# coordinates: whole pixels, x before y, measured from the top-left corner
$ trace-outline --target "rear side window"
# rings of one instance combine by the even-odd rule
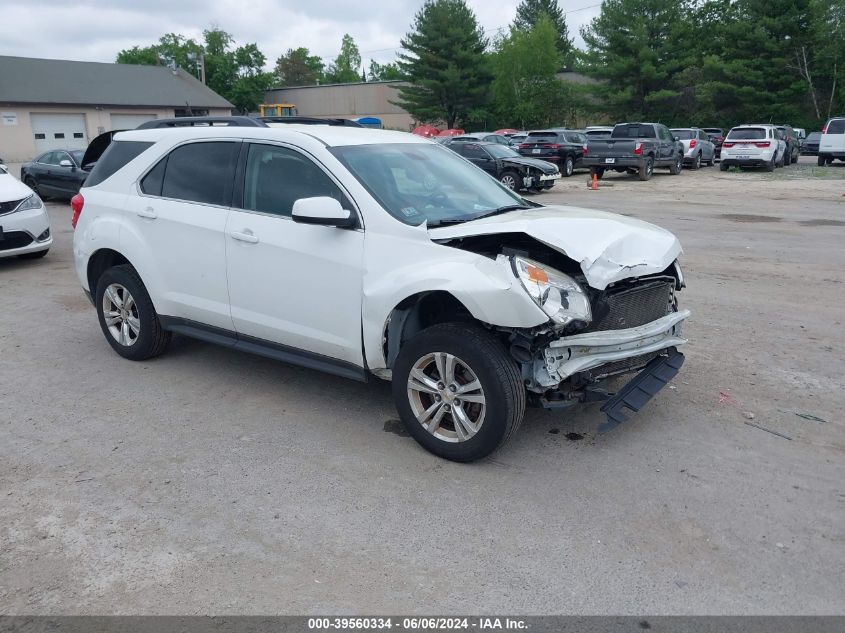
[[[160,194],[167,198],[224,206],[230,206],[236,157],[239,143],[233,142],[199,142],[177,147],[168,155]]]
[[[653,125],[624,124],[615,126],[610,137],[615,138],[657,138],[657,134]]]
[[[765,128],[735,128],[730,131],[727,138],[730,140],[754,140],[765,139],[767,136]]]
[[[826,134],[845,134],[845,119],[832,119],[829,123],[826,129]]]
[[[154,144],[150,142],[130,141],[115,141],[109,145],[99,158],[87,178],[85,183],[86,187],[96,186],[111,176]]]

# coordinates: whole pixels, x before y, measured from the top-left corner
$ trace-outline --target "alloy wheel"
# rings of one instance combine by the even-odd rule
[[[407,384],[407,394],[413,414],[423,428],[438,439],[448,442],[463,442],[469,440],[478,433],[484,421],[486,400],[480,381],[468,364],[456,356],[445,352],[431,352],[416,361],[410,371]]]
[[[501,178],[500,182],[509,189],[514,190],[516,189],[516,179],[510,174],[504,174]]]
[[[132,346],[138,339],[140,332],[140,319],[137,306],[133,297],[125,287],[117,283],[113,283],[107,287],[103,295],[102,304],[103,314],[106,326],[110,334],[119,344],[127,347]]]

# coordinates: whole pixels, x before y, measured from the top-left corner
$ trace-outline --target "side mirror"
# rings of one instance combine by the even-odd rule
[[[351,212],[342,208],[341,204],[334,198],[325,196],[298,199],[294,203],[292,209],[292,219],[299,223],[347,228],[355,225],[355,218]]]
[[[70,168],[74,167],[74,164],[69,159],[65,159],[60,161],[59,165],[63,167],[70,167]]]

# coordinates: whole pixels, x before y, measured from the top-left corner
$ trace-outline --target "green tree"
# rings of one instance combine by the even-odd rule
[[[341,50],[334,62],[327,68],[325,73],[326,82],[331,83],[352,83],[359,82],[363,79],[360,74],[361,62],[362,62],[359,50],[353,39],[349,34],[345,34],[342,39]]]
[[[213,28],[203,32],[203,45],[177,34],[165,34],[158,43],[147,47],[137,46],[118,52],[117,63],[130,63],[175,65],[195,73],[200,56],[204,58],[206,84],[213,90],[228,100],[241,112],[253,111],[263,99],[264,92],[272,83],[272,75],[263,71],[266,59],[254,42],[235,48],[235,42],[231,34],[218,28]]]
[[[463,0],[427,0],[416,15],[410,32],[401,41],[403,52],[399,54],[397,63],[403,78],[411,84],[399,88],[399,99],[395,102],[420,121],[445,122],[449,129],[462,122],[477,120],[483,116],[482,110],[486,103],[488,86],[491,77],[485,52],[487,44],[474,14]]]
[[[402,74],[396,63],[391,63],[379,64],[374,60],[370,60],[368,81],[378,81],[397,80],[402,78]]]
[[[688,16],[693,12],[694,0],[605,0],[597,17],[581,31],[587,49],[582,55],[583,67],[588,74],[602,81],[596,90],[609,114],[618,119],[631,119],[660,120],[670,123],[667,117],[678,110],[683,91],[675,80],[680,72],[694,64],[694,43],[688,40]]]
[[[300,47],[295,49],[288,49],[285,54],[279,57],[276,61],[274,72],[274,78],[277,85],[282,86],[291,86],[314,85],[322,80],[324,68],[324,64],[319,56],[311,55],[307,48]]]
[[[561,57],[561,64],[569,63],[573,45],[570,37],[565,15],[559,7],[557,0],[522,0],[517,7],[513,27],[525,31],[531,30],[535,26],[542,16],[546,16],[552,23],[557,33],[555,45]]]
[[[556,28],[548,16],[541,15],[535,24],[528,30],[512,27],[508,36],[498,41],[493,59],[494,78],[492,86],[498,118],[501,124],[526,129],[563,124],[566,94],[566,86],[555,75],[560,66],[561,56],[556,46],[557,36]]]

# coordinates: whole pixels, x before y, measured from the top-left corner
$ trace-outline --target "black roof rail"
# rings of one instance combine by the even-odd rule
[[[134,129],[157,129],[187,127],[267,127],[266,124],[259,120],[244,116],[197,116],[195,117],[180,117],[164,119],[157,119],[145,122]]]
[[[341,118],[326,118],[302,116],[267,116],[256,119],[265,124],[270,122],[275,123],[303,124],[310,125],[320,125],[339,126],[363,128],[364,126],[354,120]]]

